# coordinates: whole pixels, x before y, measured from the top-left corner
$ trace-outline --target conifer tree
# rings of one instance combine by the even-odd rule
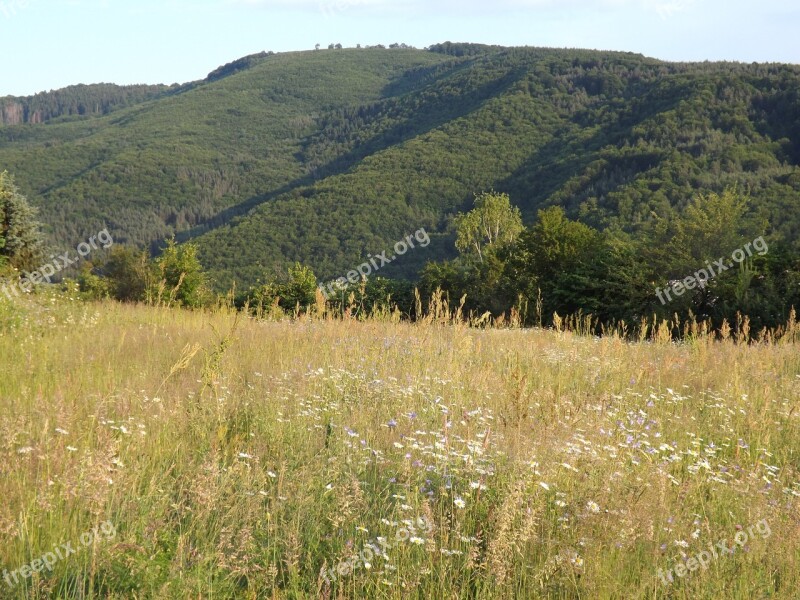
[[[44,245],[41,230],[41,226],[37,219],[37,211],[18,190],[11,175],[6,170],[0,173],[0,256],[6,259],[9,264],[19,270],[36,269],[44,258]]]

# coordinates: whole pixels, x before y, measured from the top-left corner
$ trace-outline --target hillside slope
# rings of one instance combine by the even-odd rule
[[[0,126],[47,123],[60,118],[74,118],[98,116],[108,114],[114,110],[155,98],[168,92],[177,90],[179,86],[146,85],[119,86],[111,84],[74,85],[60,90],[43,92],[27,97],[17,97],[9,96],[0,98]]]
[[[69,245],[106,222],[119,239],[147,246],[173,233],[199,242],[202,259],[222,288],[234,281],[247,285],[292,260],[310,264],[321,278],[336,276],[423,226],[434,240],[430,248],[409,254],[385,272],[410,276],[426,261],[446,255],[452,246],[447,227],[451,214],[467,206],[474,192],[493,187],[510,193],[530,222],[539,208],[555,204],[596,227],[636,231],[655,218],[670,219],[700,190],[719,190],[734,183],[750,192],[754,211],[774,225],[772,235],[800,245],[800,67],[724,63],[668,64],[628,53],[442,45],[427,51],[403,49],[336,50],[247,57],[182,90],[87,121],[0,128],[0,166],[14,172],[21,187],[41,208],[55,242]]]
[[[292,186],[293,182],[306,176],[300,156],[303,140],[316,131],[319,115],[330,108],[355,105],[380,99],[385,88],[412,68],[444,62],[448,58],[422,52],[397,52],[284,54],[271,56],[246,70],[209,82],[196,82],[179,91],[93,120],[38,126],[0,127],[0,165],[14,173],[22,190],[38,205],[55,241],[70,244],[106,222],[119,239],[145,245],[208,219],[253,197]]]

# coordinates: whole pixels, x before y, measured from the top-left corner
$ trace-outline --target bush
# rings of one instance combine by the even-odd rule
[[[199,308],[210,304],[213,298],[208,285],[208,279],[197,256],[197,247],[191,243],[179,245],[173,240],[167,241],[167,246],[161,256],[156,259],[154,268],[156,279],[154,285],[150,285],[148,291],[149,299],[190,308]]]
[[[295,262],[295,265],[289,268],[286,276],[282,278],[273,278],[266,284],[256,289],[251,295],[251,303],[262,308],[277,306],[288,312],[295,311],[306,312],[316,304],[317,280],[313,272],[310,268]]]

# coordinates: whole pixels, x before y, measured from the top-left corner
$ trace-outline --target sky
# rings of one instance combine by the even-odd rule
[[[316,44],[368,45],[404,43],[420,48],[443,41],[630,51],[665,60],[695,61],[712,60],[800,63],[800,2],[794,0],[542,0],[31,0],[0,0],[0,94],[21,96],[81,83],[181,83],[204,78],[212,69],[242,56],[265,50],[279,52],[313,49]]]

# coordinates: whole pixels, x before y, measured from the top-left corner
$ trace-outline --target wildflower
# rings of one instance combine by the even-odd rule
[[[539,485],[543,488],[548,491],[550,490],[550,486],[547,483],[543,482],[539,482]]]
[[[267,475],[271,478],[275,478],[277,477],[276,473],[275,473],[271,471],[267,471]]]
[[[55,431],[57,433],[64,435],[68,435],[68,431],[65,430],[60,428],[56,428]]]
[[[466,504],[464,500],[460,497],[456,497],[454,501],[455,506],[459,508],[465,508]]]
[[[589,511],[593,513],[598,513],[600,512],[600,508],[598,504],[597,503],[593,501],[589,501],[586,506]]]
[[[422,545],[426,542],[425,541],[424,539],[416,536],[413,536],[408,540],[412,543],[418,545]]]

